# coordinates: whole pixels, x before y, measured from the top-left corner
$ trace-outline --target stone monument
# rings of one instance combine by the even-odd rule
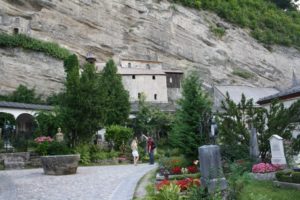
[[[200,168],[201,176],[201,182],[203,186],[207,188],[209,193],[212,193],[217,189],[225,190],[227,187],[227,182],[225,178],[223,173],[221,160],[220,147],[217,145],[206,145],[199,147],[198,151],[199,151]]]
[[[284,154],[283,139],[283,138],[277,135],[273,135],[269,138],[271,149],[271,153],[272,157],[271,162],[273,164],[286,165],[286,159]]]
[[[55,138],[56,141],[59,142],[63,142],[64,140],[64,135],[61,131],[61,128],[58,128],[58,133],[56,133]]]
[[[257,138],[257,133],[255,128],[251,128],[250,141],[250,156],[251,160],[255,162],[259,162],[259,153],[260,155],[259,148]]]

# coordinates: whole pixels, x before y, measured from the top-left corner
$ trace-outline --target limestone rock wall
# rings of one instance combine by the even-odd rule
[[[300,75],[300,54],[296,49],[274,46],[269,50],[250,36],[248,30],[244,30],[223,21],[214,14],[204,11],[199,11],[172,4],[165,0],[160,1],[154,0],[0,0],[0,31],[12,33],[14,27],[19,27],[20,31],[33,37],[49,41],[54,41],[71,50],[82,57],[91,50],[96,56],[98,61],[102,62],[112,57],[118,61],[121,58],[144,59],[160,60],[164,63],[164,68],[179,68],[186,71],[193,70],[203,78],[207,87],[216,84],[241,84],[265,86],[287,86],[292,76],[292,67],[296,68],[296,73]],[[60,82],[63,78],[61,67],[53,68],[58,61],[49,61],[42,64],[34,63],[27,65],[27,69],[31,76],[22,77],[13,81],[34,85],[35,79],[39,80],[35,87],[40,91],[44,87],[47,92],[51,92],[62,86]],[[3,73],[12,78],[20,75],[24,67],[18,58],[29,54],[21,52],[10,57],[4,54],[5,50],[1,50],[1,60],[11,60],[10,64],[1,64],[1,69],[0,79],[1,91],[11,91],[17,84],[7,84],[8,78],[3,79]],[[215,25],[226,27],[226,35],[221,38],[216,38],[209,28]],[[250,79],[244,79],[231,73],[236,69],[241,69],[254,73],[254,77]],[[43,75],[42,71],[50,71],[47,76]],[[9,70],[13,64],[16,70]]]

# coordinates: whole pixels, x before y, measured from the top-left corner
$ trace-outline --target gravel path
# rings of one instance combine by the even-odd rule
[[[154,165],[141,164],[137,166],[129,165],[106,166],[84,167],[79,167],[76,175],[58,176],[45,176],[41,168],[37,169],[20,170],[0,171],[0,200],[79,200],[131,200],[133,196],[134,190],[139,179],[145,174],[157,166]]]

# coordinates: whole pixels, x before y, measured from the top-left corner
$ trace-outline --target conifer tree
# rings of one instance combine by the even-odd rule
[[[170,143],[173,147],[178,148],[182,151],[182,153],[191,158],[197,158],[198,152],[198,147],[207,143],[208,141],[208,136],[210,129],[210,125],[209,121],[211,116],[211,103],[208,97],[201,88],[201,84],[198,77],[195,75],[191,74],[183,81],[183,85],[182,98],[178,102],[179,108],[176,112],[175,120],[171,130],[170,139]]]
[[[103,125],[123,125],[127,121],[129,116],[130,110],[129,96],[128,91],[125,90],[123,85],[121,75],[117,74],[117,68],[113,60],[111,58],[106,64],[101,75],[100,83],[102,95],[105,97],[102,103],[102,106],[104,110],[102,122],[103,122]]]

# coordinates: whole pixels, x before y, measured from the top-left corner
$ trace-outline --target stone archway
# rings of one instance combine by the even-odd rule
[[[28,139],[31,138],[34,131],[37,125],[35,118],[31,115],[26,113],[23,113],[19,115],[16,120],[16,132],[17,136],[20,136]]]

